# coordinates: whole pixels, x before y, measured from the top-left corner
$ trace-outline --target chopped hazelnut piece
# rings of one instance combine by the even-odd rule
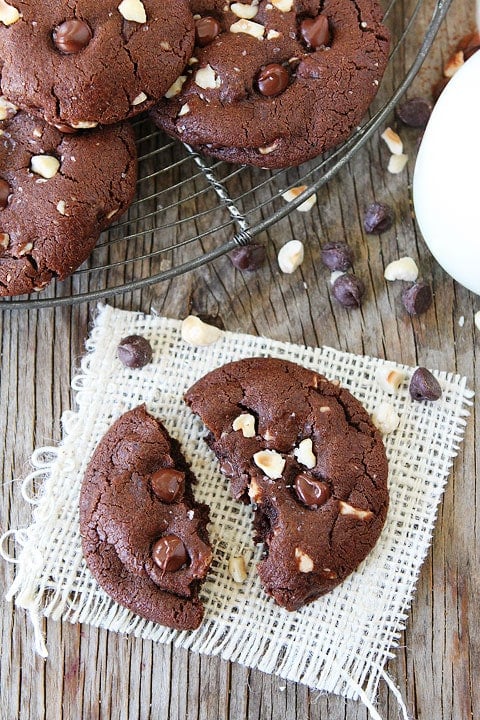
[[[260,487],[254,479],[252,479],[249,486],[248,494],[252,503],[259,503],[262,498],[262,493]]]
[[[27,243],[20,244],[17,249],[17,256],[20,257],[24,256],[31,252],[33,248],[33,243],[31,242],[25,242]]]
[[[372,413],[372,422],[382,434],[387,434],[394,431],[398,426],[400,422],[400,418],[391,404],[383,402],[381,402]]]
[[[277,479],[281,478],[285,465],[285,459],[278,453],[274,450],[263,450],[253,454],[253,459],[255,463],[264,473],[268,477],[272,479]]]
[[[305,185],[294,187],[282,193],[282,197],[285,201],[290,202],[295,199],[300,195],[307,190],[308,186]],[[307,212],[316,204],[317,200],[316,194],[312,194],[309,198],[299,205],[296,209],[301,212]]]
[[[50,179],[56,175],[60,167],[60,162],[56,157],[48,155],[36,155],[31,158],[30,168],[32,172],[46,179]]]
[[[304,258],[304,247],[302,241],[292,240],[282,246],[278,253],[277,258],[280,269],[283,272],[289,274],[293,273],[301,264]]]
[[[194,80],[196,85],[197,85],[203,89],[215,89],[221,86],[221,79],[216,74],[214,69],[208,63],[207,66],[196,71]]]
[[[98,122],[96,121],[89,121],[85,120],[85,121],[72,122],[70,127],[77,129],[92,129],[98,126]]]
[[[267,146],[259,147],[258,149],[260,153],[260,154],[265,155],[269,154],[274,151],[277,147],[278,145],[278,141],[274,141],[274,142]]]
[[[171,98],[177,95],[181,92],[183,85],[187,79],[187,75],[180,75],[174,82],[170,87],[165,94],[165,98]]]
[[[383,365],[378,368],[376,375],[376,380],[379,386],[386,392],[390,394],[396,393],[405,379],[406,375],[404,371],[389,365]]]
[[[303,573],[309,573],[313,571],[314,565],[312,558],[306,553],[298,547],[295,550],[295,557],[297,561],[299,571]]]
[[[237,2],[231,3],[230,10],[238,17],[244,19],[253,19],[257,15],[258,11],[258,5],[254,3],[250,4],[246,4]]]
[[[265,31],[265,27],[258,23],[245,19],[241,19],[234,23],[230,27],[230,32],[235,33],[244,33],[256,38],[262,41]]]
[[[141,0],[122,0],[118,7],[119,12],[123,16],[125,20],[136,22],[142,24],[146,22],[147,18],[145,8]]]
[[[12,103],[9,102],[4,96],[0,96],[0,120],[4,120],[12,117],[17,113],[18,107]]]
[[[210,345],[219,340],[223,333],[221,329],[203,322],[198,316],[189,315],[182,321],[181,334],[183,340],[191,345],[202,346]]]
[[[293,453],[299,463],[310,469],[316,466],[316,457],[312,450],[313,444],[311,438],[306,438],[300,442],[298,448],[295,449]]]
[[[143,91],[136,96],[132,102],[132,105],[135,106],[140,104],[144,102],[147,100],[147,96]]]
[[[18,10],[3,0],[0,0],[0,22],[4,24],[5,26],[9,26],[17,22],[22,16]]]
[[[275,7],[282,12],[286,13],[291,11],[293,7],[293,0],[271,0],[271,4]]]
[[[369,510],[364,510],[355,507],[343,501],[339,501],[339,515],[354,517],[361,520],[370,520],[373,516],[373,512]]]
[[[255,437],[256,433],[255,428],[255,417],[248,413],[242,413],[233,421],[232,426],[233,430],[236,431],[241,430],[244,437],[248,438]]]
[[[306,185],[299,186],[293,187],[289,189],[282,193],[282,197],[285,201],[289,202],[295,199],[300,195],[307,190],[308,186]]]
[[[419,273],[418,268],[413,258],[406,256],[388,264],[384,272],[385,279],[389,281],[400,280],[414,282],[417,278]]]
[[[403,171],[407,163],[408,159],[408,155],[404,154],[392,154],[389,161],[387,169],[392,174],[398,174]]]
[[[229,559],[229,572],[233,580],[238,583],[242,583],[246,580],[247,576],[246,566],[245,559],[243,555],[233,556]]]
[[[272,29],[268,31],[267,36],[267,40],[278,39],[276,38],[280,37],[281,33],[275,30]]]
[[[382,140],[383,139],[391,153],[399,155],[403,153],[403,143],[399,135],[388,126],[381,135]]]

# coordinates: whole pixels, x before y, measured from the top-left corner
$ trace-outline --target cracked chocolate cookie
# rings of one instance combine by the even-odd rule
[[[384,523],[388,507],[387,462],[382,439],[363,406],[349,392],[317,373],[285,360],[266,358],[250,358],[227,364],[207,374],[186,392],[185,401],[200,417],[210,432],[206,440],[219,459],[221,470],[230,478],[232,495],[238,500],[252,503],[255,513],[256,540],[265,544],[265,555],[258,567],[259,576],[267,593],[288,610],[295,610],[328,592],[344,580],[364,559],[376,543]]]
[[[137,175],[135,138],[132,128],[127,124],[97,129],[87,133],[65,134],[41,120],[20,112],[2,97],[0,101],[0,296],[17,295],[41,290],[55,277],[63,279],[72,273],[88,256],[93,249],[101,232],[126,211],[134,195]]]
[[[389,33],[381,23],[382,13],[375,0],[253,0],[247,3],[227,2],[223,0],[191,0],[190,5],[196,21],[196,45],[190,65],[152,112],[153,119],[163,129],[207,154],[227,161],[276,168],[299,164],[322,153],[347,138],[363,116],[376,93],[387,61],[389,46]]]
[[[98,124],[110,124],[131,117],[148,108],[161,98],[180,73],[192,51],[194,39],[194,24],[186,0],[77,0],[67,3],[62,0],[10,0],[0,5],[0,55],[2,59],[2,89],[5,96],[20,107],[63,129],[91,128]]]
[[[107,432],[95,450],[83,480],[80,498],[80,528],[84,557],[91,572],[100,585],[116,602],[149,620],[180,630],[196,629],[203,619],[203,607],[198,595],[199,587],[209,568],[212,554],[207,535],[208,507],[194,501],[191,488],[194,478],[180,451],[178,443],[171,438],[161,423],[149,414],[143,404],[122,415]]]

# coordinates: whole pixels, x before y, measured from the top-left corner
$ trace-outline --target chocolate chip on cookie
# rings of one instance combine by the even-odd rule
[[[185,401],[199,415],[209,431],[207,442],[218,457],[222,471],[229,477],[232,495],[238,500],[253,503],[257,540],[265,544],[266,556],[258,566],[259,575],[267,593],[288,610],[294,610],[328,592],[345,579],[371,551],[381,532],[388,508],[387,461],[381,437],[364,408],[350,393],[317,373],[285,360],[269,358],[252,358],[230,363],[207,374],[186,392]]]
[[[87,23],[81,20],[75,19],[69,19],[54,29],[53,34],[53,40],[57,49],[65,54],[73,54],[78,53],[86,47],[93,37],[92,31]]]
[[[208,507],[194,501],[191,488],[193,476],[182,455],[177,442],[170,438],[164,426],[146,411],[145,406],[139,406],[121,416],[107,432],[96,448],[88,467],[82,484],[80,500],[80,527],[84,557],[91,572],[100,585],[115,601],[149,620],[181,630],[198,628],[203,616],[203,606],[198,597],[198,589],[209,568],[212,555],[207,533]]]

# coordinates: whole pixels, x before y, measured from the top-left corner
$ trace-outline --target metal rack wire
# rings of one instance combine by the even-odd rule
[[[134,290],[172,278],[212,261],[239,245],[245,244],[289,213],[330,180],[335,173],[346,164],[380,126],[413,80],[428,52],[452,0],[386,0],[385,4],[385,22],[391,31],[392,41],[389,63],[378,94],[369,115],[348,140],[332,151],[294,170],[266,171],[207,160],[192,149],[168,138],[154,127],[147,118],[135,122],[139,157],[139,175],[136,198],[126,217],[103,234],[89,260],[65,282],[54,281],[44,292],[16,298],[0,298],[0,309],[51,307],[101,299],[110,295]],[[291,186],[308,185],[307,190],[288,204],[282,199],[282,193]],[[400,56],[402,65],[407,68],[400,83],[396,82],[394,68]],[[414,58],[410,64],[404,60],[407,56]]]

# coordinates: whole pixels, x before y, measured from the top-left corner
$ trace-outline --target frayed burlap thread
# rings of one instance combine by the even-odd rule
[[[79,372],[72,381],[77,409],[63,415],[63,442],[56,448],[40,448],[32,457],[33,472],[22,482],[22,496],[34,506],[31,526],[5,534],[1,546],[5,558],[8,538],[14,534],[16,573],[7,597],[29,611],[35,627],[36,650],[46,657],[47,651],[41,632],[41,616],[101,627],[227,659],[324,691],[362,699],[377,719],[374,703],[379,680],[387,679],[384,669],[400,639],[420,568],[429,548],[437,510],[451,466],[462,439],[472,395],[461,376],[435,371],[444,393],[438,403],[412,402],[407,387],[413,368],[400,366],[407,378],[396,394],[387,396],[375,379],[382,360],[348,354],[328,347],[310,348],[257,337],[226,332],[215,345],[195,348],[181,341],[181,322],[100,306]],[[372,553],[340,587],[294,614],[286,612],[264,594],[255,571],[262,549],[252,544],[252,510],[233,501],[215,458],[204,441],[205,430],[181,400],[185,390],[208,371],[232,360],[258,355],[282,357],[316,370],[347,387],[371,413],[381,400],[390,402],[401,419],[398,428],[384,438],[389,459],[390,508],[384,530]],[[124,412],[145,401],[148,410],[163,421],[171,435],[178,440],[199,481],[195,491],[197,499],[210,505],[212,522],[209,526],[214,555],[211,571],[200,593],[206,608],[204,623],[194,632],[173,631],[140,618],[112,601],[93,580],[82,557],[78,517],[78,498],[83,475],[95,446],[114,421]],[[145,335],[153,346],[153,362],[139,371],[123,367],[115,355],[120,339],[131,334]],[[248,578],[242,585],[234,582],[227,571],[230,556],[243,553],[248,563]]]

